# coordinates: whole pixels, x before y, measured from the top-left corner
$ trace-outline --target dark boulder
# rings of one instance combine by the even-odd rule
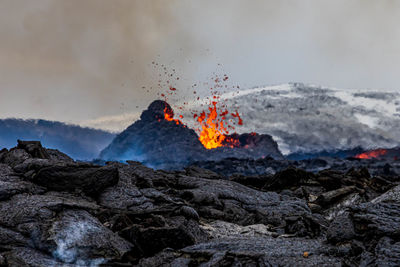
[[[294,168],[289,168],[287,169],[282,171],[275,174],[272,179],[268,180],[266,184],[264,185],[263,189],[266,190],[281,190],[290,188],[298,186],[305,183],[309,180],[314,179],[314,175],[303,170]]]
[[[217,219],[244,225],[259,223],[270,224],[279,227],[285,227],[300,221],[308,224],[312,215],[306,203],[300,199],[283,196],[273,192],[261,192],[231,181],[223,180],[212,180],[201,178],[185,176],[180,176],[173,186],[177,187],[181,189],[179,195],[194,206],[201,217],[212,219]],[[318,231],[319,226],[317,225],[314,230]]]
[[[326,206],[331,205],[338,201],[340,199],[356,190],[356,186],[347,186],[342,188],[322,193],[323,194],[319,195],[315,202],[319,205],[322,206]]]
[[[18,174],[13,171],[11,167],[0,163],[0,201],[9,199],[11,197],[17,194],[25,193],[38,194],[46,192],[43,188],[28,181],[23,180]]]
[[[32,158],[33,157],[29,154],[23,149],[20,149],[15,148],[11,149],[7,152],[3,154],[1,158],[1,162],[10,166],[13,167],[24,162],[26,160],[30,158]]]
[[[78,263],[89,259],[92,261],[104,262],[111,258],[114,259],[120,259],[134,246],[107,228],[99,221],[84,210],[68,210],[59,214],[46,233],[47,240],[50,240],[50,246],[51,250],[48,252],[54,255],[60,261],[68,263]]]
[[[369,202],[370,203],[364,203],[360,205],[352,207],[351,208],[353,220],[355,226],[356,232],[362,235],[368,239],[380,237],[383,236],[400,237],[400,204],[391,202],[383,202],[374,204]]]
[[[17,140],[18,143],[17,148],[19,149],[23,149],[34,158],[49,159],[50,157],[46,150],[46,149],[43,148],[40,141],[27,141]]]
[[[150,256],[155,254],[166,248],[179,249],[205,241],[208,239],[207,234],[200,228],[198,224],[192,220],[188,220],[181,216],[168,218],[157,216],[159,217],[151,217],[145,220],[143,224],[135,224],[130,227],[123,230],[122,235],[136,245],[134,253],[137,255],[146,256]]]
[[[73,159],[67,155],[57,150],[53,149],[47,149],[42,146],[40,141],[24,141],[18,140],[18,146],[9,150],[3,149],[0,153],[0,162],[8,165],[14,168],[16,166],[23,166],[29,163],[34,162],[49,162],[49,165],[53,165],[57,162],[61,162],[68,163],[66,162],[74,163]],[[22,172],[20,169],[18,172]]]
[[[256,175],[248,176],[240,174],[235,174],[229,177],[231,181],[233,181],[244,185],[250,187],[258,189],[262,189],[266,183],[270,182],[273,178],[273,176],[271,175]]]
[[[171,205],[175,206],[175,202],[167,195],[156,189],[154,183],[158,184],[167,185],[168,183],[164,176],[138,163],[131,162],[130,166],[121,164],[118,167],[118,171],[119,179],[117,184],[104,190],[100,195],[98,199],[99,203],[103,206],[110,209],[127,211],[138,214],[155,212],[159,210],[171,210]],[[176,206],[175,209],[181,206]],[[183,205],[182,201],[180,204]]]
[[[199,215],[195,209],[191,207],[187,206],[182,206],[180,209],[180,214],[184,216],[184,217],[188,219],[192,219],[198,221],[200,217],[199,216]]]
[[[0,224],[6,227],[14,228],[29,235],[31,234],[33,224],[37,223],[39,224],[55,217],[58,212],[66,208],[91,210],[95,210],[99,208],[97,204],[91,201],[68,194],[64,193],[48,192],[48,193],[41,195],[19,194],[12,197],[9,200],[0,202]]]
[[[115,184],[118,182],[118,173],[117,168],[110,166],[101,167],[87,166],[65,166],[61,165],[59,166],[56,165],[40,169],[38,173],[33,178],[33,182],[34,182],[51,190],[60,191],[75,191],[80,190],[91,196],[97,195],[106,188]]]
[[[191,176],[202,178],[211,179],[216,179],[220,178],[220,175],[212,171],[206,169],[200,168],[196,166],[191,166],[185,169],[186,175]]]
[[[353,239],[356,235],[353,222],[350,213],[346,212],[336,217],[330,224],[328,229],[327,230],[327,239],[330,243],[335,244]]]

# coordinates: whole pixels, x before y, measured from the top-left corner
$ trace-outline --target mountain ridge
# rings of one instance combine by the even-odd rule
[[[75,159],[88,160],[95,158],[103,148],[109,144],[114,136],[114,134],[105,131],[83,127],[76,125],[72,125],[56,121],[52,121],[37,119],[30,119],[26,120],[22,119],[9,118],[7,119],[0,119],[0,147],[5,148],[9,148],[14,147],[17,143],[17,139],[30,140],[39,140],[46,146],[50,148],[55,148],[64,151],[70,155]]]
[[[389,148],[398,146],[400,138],[400,94],[392,91],[372,90],[347,90],[300,83],[289,83],[279,85],[260,87],[242,90],[235,94],[229,93],[223,94],[221,98],[227,106],[234,110],[238,110],[243,120],[243,126],[236,126],[237,133],[248,132],[266,133],[272,135],[279,145],[280,150],[285,154],[300,152],[305,153],[325,150],[330,151],[348,149],[359,147],[370,149],[381,147]],[[183,122],[191,127],[196,127],[188,111],[183,113]],[[201,108],[200,105],[192,104],[191,109]]]

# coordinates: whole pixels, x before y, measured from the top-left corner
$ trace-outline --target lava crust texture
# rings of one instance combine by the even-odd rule
[[[377,266],[400,265],[400,190],[398,176],[371,175],[367,168],[345,170],[326,170],[312,173],[291,166],[273,174],[247,176],[243,175],[222,176],[212,171],[193,166],[180,171],[156,171],[133,161],[126,163],[110,162],[105,166],[76,162],[61,152],[44,148],[38,143],[25,142],[15,149],[0,151],[0,266],[244,266]]]

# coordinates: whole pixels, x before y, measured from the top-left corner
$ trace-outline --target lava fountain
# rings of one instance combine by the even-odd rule
[[[230,136],[229,130],[235,130],[235,124],[239,125],[243,125],[243,121],[236,109],[235,112],[229,112],[226,105],[221,99],[221,95],[215,88],[220,88],[223,86],[219,83],[227,81],[229,77],[225,75],[223,79],[217,78],[214,79],[215,84],[214,88],[211,88],[211,96],[206,98],[209,100],[206,110],[200,112],[192,110],[193,118],[199,126],[194,128],[199,136],[199,140],[206,149],[214,149],[220,147],[231,147],[231,148],[240,146],[240,142],[234,135]],[[179,120],[174,118],[174,113],[169,110],[165,106],[164,113],[164,119],[168,121],[173,121],[178,125],[185,125]],[[169,86],[169,90],[161,95],[167,103],[168,97],[175,94],[177,90],[175,87]],[[184,106],[177,108],[183,110]],[[188,104],[185,101],[183,105]],[[183,118],[181,114],[180,116],[181,120]],[[192,93],[196,94],[196,90]]]
[[[197,117],[197,121],[200,125],[202,127],[198,129],[199,139],[203,146],[208,149],[212,149],[224,146],[235,147],[239,141],[231,137],[227,136],[229,133],[228,128],[234,129],[234,126],[230,125],[226,117],[229,113],[228,109],[223,110],[219,110],[217,107],[218,102],[212,101],[207,113],[204,111],[200,113],[200,115],[195,114],[193,118]],[[236,110],[236,113],[230,114],[234,117],[239,119],[238,125],[242,125],[242,120]]]

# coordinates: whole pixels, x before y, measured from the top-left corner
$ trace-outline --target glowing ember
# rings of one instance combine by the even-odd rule
[[[378,150],[367,151],[367,152],[356,155],[355,158],[362,159],[367,159],[378,158],[378,157],[386,154],[387,152],[387,150],[383,149],[376,149]]]
[[[236,118],[238,118],[238,125],[243,125],[243,121],[238,113],[238,111],[235,112],[237,113],[232,113],[231,115]]]
[[[226,137],[225,141],[223,145],[226,146],[228,146],[232,148],[236,147],[240,147],[241,143],[240,143],[239,139],[232,137]],[[246,145],[245,148],[248,148],[248,145]]]

